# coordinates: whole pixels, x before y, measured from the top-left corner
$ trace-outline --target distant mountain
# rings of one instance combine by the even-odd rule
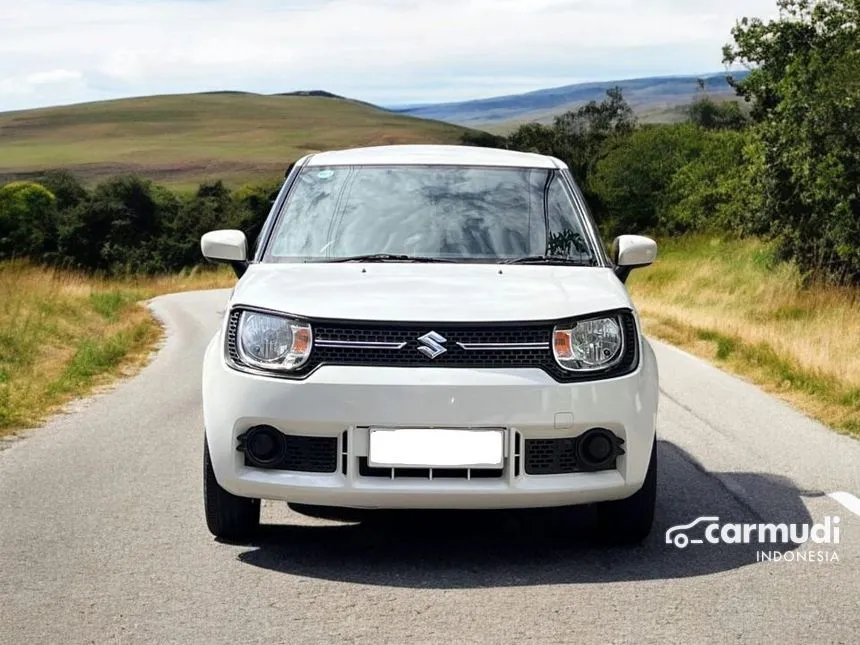
[[[490,126],[529,121],[549,121],[556,115],[593,100],[602,100],[607,90],[617,86],[622,88],[625,98],[637,112],[645,115],[663,114],[668,121],[677,118],[678,106],[690,103],[698,91],[697,79],[705,79],[707,93],[718,101],[734,96],[734,91],[728,84],[727,77],[743,78],[748,72],[734,72],[691,76],[652,77],[601,82],[584,83],[534,91],[522,94],[450,103],[415,105],[391,109],[402,114],[474,127]]]

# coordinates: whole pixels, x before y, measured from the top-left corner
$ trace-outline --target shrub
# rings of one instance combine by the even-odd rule
[[[48,189],[56,198],[58,211],[63,212],[71,210],[89,198],[89,193],[82,183],[70,172],[66,170],[53,170],[38,179],[38,183]]]
[[[491,148],[499,148],[503,149],[507,147],[507,140],[505,137],[478,130],[467,130],[461,137],[461,145]]]
[[[743,113],[737,101],[730,101],[719,103],[707,96],[700,96],[690,105],[688,113],[690,121],[694,124],[706,129],[717,130],[741,130],[747,125],[747,118]]]
[[[118,177],[100,184],[93,193],[91,198],[64,214],[59,225],[59,250],[62,257],[76,266],[116,273],[137,272],[152,273],[171,269],[157,245],[165,223],[176,218],[181,203],[174,194],[145,180],[134,177]]]
[[[0,188],[0,259],[7,259],[13,257],[27,257],[40,259],[56,250],[56,230],[57,206],[55,197],[49,190],[39,184],[31,182],[12,182]]]
[[[703,130],[691,124],[645,126],[638,130],[612,148],[597,164],[591,178],[591,188],[608,212],[601,223],[604,233],[610,236],[621,233],[653,231],[659,228],[661,213],[667,204],[667,190],[676,172],[702,153],[705,135]]]
[[[744,151],[750,144],[748,135],[742,132],[727,131],[705,133],[701,153],[674,173],[664,195],[664,207],[658,217],[657,228],[664,234],[676,234],[696,230],[714,230],[718,232],[751,232],[756,226],[752,215],[758,207],[749,190],[748,166]]]
[[[169,211],[169,215],[164,221],[157,244],[162,258],[163,270],[173,270],[195,265],[202,261],[199,244],[201,235],[212,230],[231,227],[233,222],[239,218],[235,199],[221,181],[202,184],[192,197],[184,199],[175,210]]]

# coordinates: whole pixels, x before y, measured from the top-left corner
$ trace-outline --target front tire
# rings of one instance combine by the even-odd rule
[[[257,533],[260,522],[260,500],[235,496],[224,489],[217,482],[212,465],[207,441],[204,436],[204,458],[203,462],[204,478],[204,503],[206,520],[209,531],[217,538],[233,542],[242,542],[252,537]]]
[[[598,503],[597,508],[598,531],[603,539],[612,543],[629,545],[641,543],[650,534],[653,523],[656,500],[657,476],[657,455],[655,438],[652,449],[649,465],[642,488],[629,498],[614,501]]]

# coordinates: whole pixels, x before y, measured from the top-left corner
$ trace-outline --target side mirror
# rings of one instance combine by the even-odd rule
[[[620,281],[625,283],[632,269],[647,266],[653,263],[657,256],[657,243],[650,238],[636,235],[622,235],[615,239],[612,246],[612,259],[616,266],[615,272]]]
[[[236,230],[218,230],[204,234],[201,239],[201,250],[204,257],[209,260],[217,262],[222,262],[231,264],[238,277],[242,276],[248,267],[247,254],[247,239],[243,232]]]

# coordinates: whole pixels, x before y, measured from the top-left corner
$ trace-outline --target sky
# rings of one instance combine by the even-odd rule
[[[142,95],[227,90],[267,93],[320,89],[387,106],[423,102],[442,102],[501,95],[576,83],[658,75],[695,74],[722,71],[721,49],[738,17],[776,15],[776,0],[109,0],[0,0],[0,111]]]

